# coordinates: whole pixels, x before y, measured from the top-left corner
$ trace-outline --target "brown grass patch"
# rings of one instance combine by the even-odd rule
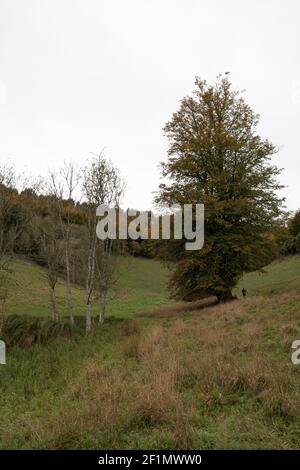
[[[128,319],[130,320],[125,320],[121,325],[121,331],[122,335],[127,336],[137,335],[140,334],[141,330],[140,325],[138,321],[134,319]]]
[[[217,445],[206,432],[207,422],[212,423],[210,431],[223,444],[234,447],[239,432],[245,437],[246,428],[248,442],[256,442],[260,445],[282,445],[282,429],[287,428],[293,420],[300,420],[299,372],[291,363],[282,343],[296,335],[298,325],[287,318],[284,301],[281,309],[268,300],[247,299],[202,309],[201,315],[185,315],[170,321],[158,321],[151,326],[147,323],[142,332],[135,321],[124,322],[120,329],[116,345],[119,349],[113,363],[107,360],[102,363],[95,357],[84,365],[79,376],[69,384],[59,407],[45,426],[39,420],[31,422],[32,430],[36,435],[36,442],[42,441],[50,427],[52,435],[51,448],[72,447],[82,429],[93,435],[100,432],[107,433],[111,430],[136,435],[162,431],[170,434],[177,448],[196,448],[205,445],[212,447]],[[278,433],[273,426],[279,420],[282,427]],[[271,428],[273,438],[267,440]],[[260,441],[254,436],[258,429]],[[209,441],[200,441],[202,435]],[[226,429],[229,421],[230,431]],[[241,422],[246,422],[244,429]]]
[[[166,306],[151,310],[142,311],[137,314],[138,316],[147,317],[170,317],[174,316],[193,312],[204,309],[217,304],[216,298],[212,297],[211,298],[205,299],[199,301],[191,302],[179,302],[173,305]]]

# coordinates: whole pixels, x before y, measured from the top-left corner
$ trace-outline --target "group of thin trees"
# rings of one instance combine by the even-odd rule
[[[118,208],[125,189],[125,184],[118,170],[104,155],[100,154],[92,157],[82,169],[71,162],[65,162],[61,168],[49,172],[47,178],[39,179],[39,183],[31,183],[17,175],[12,165],[5,164],[0,166],[0,306],[3,319],[6,309],[7,291],[7,281],[18,237],[31,224],[39,245],[39,260],[47,269],[47,278],[50,294],[50,302],[53,321],[58,321],[60,316],[56,292],[60,273],[64,273],[66,280],[66,299],[67,313],[72,326],[75,322],[74,315],[76,308],[73,299],[72,290],[73,281],[71,268],[77,256],[77,244],[73,242],[74,222],[71,215],[75,205],[79,205],[82,216],[84,233],[79,242],[84,245],[85,261],[86,265],[83,270],[85,278],[86,332],[91,331],[94,307],[97,301],[98,322],[102,324],[104,320],[109,291],[114,283],[117,262],[116,249],[114,252],[112,240],[98,240],[96,233],[97,220],[96,208],[102,204]],[[40,223],[36,223],[34,210],[27,208],[26,199],[30,193],[43,195],[47,201],[47,214]]]

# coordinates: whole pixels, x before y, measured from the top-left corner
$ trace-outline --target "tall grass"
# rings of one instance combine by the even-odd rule
[[[23,347],[29,347],[35,344],[45,344],[51,340],[58,337],[69,337],[77,333],[83,333],[83,328],[82,320],[80,317],[80,322],[77,321],[77,326],[72,325],[67,319],[61,319],[60,321],[56,322],[46,318],[32,317],[17,315],[10,315],[6,317],[2,327],[2,334],[8,346],[12,346],[17,345]]]
[[[89,338],[79,337],[75,341],[58,337],[45,345],[26,349],[10,348],[7,369],[1,369],[0,398],[2,413],[0,428],[2,448],[47,448],[51,449],[90,448],[204,448],[298,448],[300,425],[300,375],[290,359],[292,341],[300,337],[299,316],[300,298],[298,294],[287,293],[273,299],[255,298],[200,310],[166,317],[150,318],[141,317],[130,321],[107,322]]]

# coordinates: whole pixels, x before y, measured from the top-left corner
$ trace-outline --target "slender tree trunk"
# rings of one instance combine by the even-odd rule
[[[86,333],[89,333],[91,331],[92,323],[92,304],[90,301],[87,306],[86,323]]]
[[[52,287],[51,290],[51,301],[52,315],[52,319],[53,321],[57,321],[58,317],[56,303],[55,287]]]
[[[92,294],[94,285],[95,265],[96,240],[94,232],[93,232],[91,240],[91,244],[88,262],[88,272],[86,286],[86,304],[87,308],[86,317],[86,333],[91,332],[92,320]],[[95,232],[96,234],[96,229]]]
[[[86,333],[88,333],[91,331],[92,325],[92,286],[89,282],[89,278],[87,282],[86,297]]]
[[[103,323],[105,318],[106,304],[107,293],[105,292],[101,294],[100,300],[99,317],[99,324],[101,324]]]
[[[66,250],[65,254],[66,258],[66,264],[67,284],[67,305],[69,318],[72,325],[74,325],[73,306],[72,298],[71,279],[70,269],[69,248],[69,239],[67,239],[66,242]]]

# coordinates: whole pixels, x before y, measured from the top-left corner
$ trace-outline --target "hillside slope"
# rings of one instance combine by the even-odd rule
[[[243,286],[247,289],[249,295],[266,295],[270,296],[285,292],[296,292],[300,293],[300,255],[295,255],[293,256],[289,256],[275,261],[265,268],[263,273],[255,272],[244,275],[243,279],[240,281],[236,291],[239,295]]]
[[[125,265],[119,291],[125,291],[123,299],[114,300],[110,308],[113,315],[101,327],[95,328],[92,335],[69,338],[58,338],[45,345],[37,345],[27,348],[11,347],[7,353],[7,366],[0,366],[0,448],[41,449],[83,449],[132,448],[173,449],[261,448],[298,449],[300,428],[300,367],[291,363],[291,346],[294,340],[300,339],[300,295],[297,281],[299,274],[299,256],[271,264],[265,277],[254,273],[247,277],[247,287],[251,294],[260,291],[265,295],[253,295],[246,299],[226,304],[190,311],[186,308],[169,309],[167,316],[127,318],[147,305],[152,308],[167,301],[165,287],[166,273],[161,271],[161,266],[147,260],[134,260],[134,270]],[[12,304],[16,312],[43,314],[47,311],[47,290],[44,284],[43,270],[19,260],[15,265],[16,282]],[[64,294],[65,284],[60,280],[60,295]],[[81,299],[83,291],[77,290],[76,295]],[[278,286],[278,292],[269,296]]]
[[[118,276],[118,283],[108,307],[108,315],[119,317],[130,317],[140,310],[152,309],[171,303],[167,289],[168,271],[162,264],[154,260],[138,258],[123,258]],[[47,285],[46,270],[30,262],[19,259],[12,265],[13,271],[10,277],[10,291],[9,312],[15,314],[23,314],[43,316],[50,315],[49,290]],[[236,294],[240,297],[242,286],[247,289],[249,296],[258,295],[273,295],[283,292],[295,291],[300,293],[300,255],[295,255],[276,261],[265,268],[265,273],[252,273],[245,275],[235,290]],[[73,285],[73,293],[75,309],[75,314],[84,314],[84,289]],[[65,314],[66,310],[65,300],[66,296],[66,285],[64,280],[60,278],[57,288],[58,305],[61,314]]]
[[[158,262],[150,259],[134,258],[123,258],[117,276],[118,281],[108,307],[108,315],[123,317],[131,316],[142,308],[152,308],[170,302],[166,288],[167,278],[167,270]],[[50,296],[47,281],[47,270],[33,263],[19,258],[13,263],[9,281],[9,313],[16,314],[27,314],[33,316],[43,316],[50,315]],[[85,298],[84,288],[74,285],[73,286],[74,314],[79,315],[84,314],[85,310],[84,302]],[[63,316],[66,312],[66,282],[60,277],[57,287],[57,298],[59,313]]]
[[[169,449],[264,448],[299,449],[300,417],[300,380],[299,367],[291,363],[291,346],[293,341],[300,338],[299,314],[300,308],[300,295],[292,292],[278,295],[273,298],[256,297],[182,314],[178,312],[171,318],[139,318],[135,320],[110,319],[91,336],[74,339],[57,339],[45,346],[35,346],[27,349],[13,348],[8,351],[6,366],[0,366],[0,448],[84,449],[133,448]]]

